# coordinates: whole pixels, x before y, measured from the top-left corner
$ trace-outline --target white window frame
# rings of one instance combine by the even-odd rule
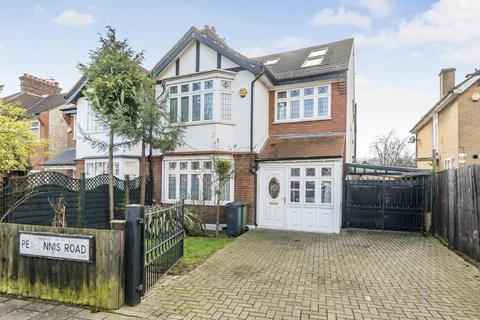
[[[318,165],[314,164],[310,165],[302,165],[293,165],[288,168],[287,188],[288,192],[287,197],[287,203],[291,206],[316,206],[324,208],[330,208],[334,206],[334,184],[335,168],[331,165]],[[308,181],[315,182],[315,202],[306,202],[306,182]],[[323,182],[329,181],[331,185],[331,197],[330,202],[323,202],[321,188]],[[294,189],[300,192],[299,202],[291,202],[291,181],[299,181],[299,189]],[[292,176],[290,170],[294,168],[300,168],[300,176]],[[330,168],[331,172],[331,176],[322,176],[322,168]],[[315,168],[315,176],[307,176],[306,174],[307,168]]]
[[[98,118],[98,116],[93,110],[90,104],[90,102],[87,107],[87,132],[89,133],[106,132],[107,128],[102,124]]]
[[[234,123],[234,88],[234,80],[230,78],[216,76],[216,77],[197,79],[190,79],[187,81],[177,82],[167,85],[166,89],[169,94],[168,105],[169,111],[170,113],[170,100],[176,98],[177,100],[177,123],[185,125],[191,125],[215,123]],[[227,120],[222,119],[223,115],[221,105],[221,99],[222,93],[230,94],[231,100],[230,109],[231,119]],[[185,123],[181,121],[181,105],[182,97],[188,97],[189,106],[188,104],[189,112],[188,119]],[[193,95],[200,95],[200,120],[193,121]],[[211,119],[205,120],[205,95],[212,93],[212,114]],[[201,89],[199,90],[193,91],[193,83],[197,82],[201,82]],[[213,87],[205,90],[205,82],[213,80]],[[189,91],[184,93],[181,92],[181,86],[189,84]],[[221,84],[224,81],[230,81],[230,88],[223,88]],[[177,87],[177,93],[173,94],[170,93],[170,87]]]
[[[125,179],[125,163],[135,163],[136,169],[136,174],[129,174],[129,178],[132,179],[136,178],[140,175],[139,168],[139,163],[138,159],[130,158],[115,158],[113,162],[114,166],[114,176],[120,179]],[[96,176],[95,168],[96,164],[100,164],[104,167],[103,172],[98,174],[108,174],[108,159],[104,158],[100,158],[98,159],[85,159],[85,174],[86,178],[92,178]],[[88,168],[93,165],[94,169],[93,175]]]
[[[331,83],[327,84],[322,84],[308,85],[300,87],[289,88],[281,89],[275,91],[274,116],[274,123],[302,122],[307,121],[330,120],[332,119],[332,111],[331,94],[332,96],[331,87]],[[328,114],[324,116],[319,116],[318,107],[318,98],[324,98],[328,98]],[[304,100],[308,99],[313,99],[313,117],[304,117]],[[298,118],[291,118],[290,103],[296,100],[300,101],[300,114]],[[282,102],[286,102],[286,119],[278,119],[278,112],[277,105]],[[310,88],[314,87],[314,95],[304,95],[304,89]],[[290,97],[290,91],[300,89],[300,96],[296,97]],[[328,87],[328,93],[318,93],[319,87]],[[278,98],[278,93],[286,91],[287,93],[286,98]]]
[[[41,125],[39,120],[38,119],[34,119],[33,121],[32,119],[31,131],[35,133],[36,133],[36,137],[39,139],[41,135],[40,133]]]
[[[452,169],[454,169],[454,159],[455,158],[451,157],[444,160],[444,162],[445,170]]]
[[[204,163],[213,160],[208,157],[191,157],[187,158],[183,157],[174,157],[172,158],[166,158],[163,162],[163,166],[162,179],[163,183],[162,196],[162,201],[166,203],[174,203],[180,201],[180,174],[187,174],[187,199],[185,199],[185,204],[200,205],[215,205],[216,201],[216,195],[213,188],[211,190],[211,200],[203,200],[204,191],[203,188],[203,175],[211,175],[213,183],[219,184],[212,165],[212,169],[204,169]],[[197,174],[199,175],[199,200],[191,200],[192,176]],[[235,200],[234,190],[234,185],[235,181],[234,177],[231,177],[229,189],[230,193],[230,198],[225,200],[220,201],[221,205],[224,205]],[[170,175],[175,175],[176,179],[175,192],[175,199],[170,199],[169,180]],[[200,161],[200,169],[192,169],[192,163],[197,161]],[[188,162],[187,168],[182,170],[180,167],[180,162]],[[234,159],[230,157],[226,157],[223,159],[231,162],[234,167]],[[175,169],[170,169],[170,163],[177,162]]]

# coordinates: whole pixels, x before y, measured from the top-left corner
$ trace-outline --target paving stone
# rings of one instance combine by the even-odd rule
[[[252,230],[216,253],[201,266],[185,276],[164,276],[137,307],[124,307],[113,313],[95,313],[77,308],[11,299],[0,298],[0,317],[18,310],[43,313],[33,319],[126,319],[130,318],[159,319],[395,319],[480,319],[480,272],[433,238],[407,233],[343,230],[340,235],[332,235],[284,231]]]

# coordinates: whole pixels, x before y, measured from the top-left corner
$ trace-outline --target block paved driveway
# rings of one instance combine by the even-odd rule
[[[249,232],[215,254],[197,269],[183,277],[166,277],[154,287],[141,304],[133,308],[125,307],[114,313],[100,313],[90,314],[94,319],[131,317],[173,319],[410,319],[480,319],[480,271],[440,244],[435,238],[412,234],[368,231],[345,230],[339,235],[328,235],[282,231],[257,230]],[[82,313],[74,317],[89,319],[88,314]]]

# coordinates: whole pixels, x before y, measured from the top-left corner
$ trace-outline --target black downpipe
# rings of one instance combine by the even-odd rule
[[[254,92],[255,82],[263,75],[264,71],[262,68],[262,72],[255,77],[251,84],[251,95],[250,118],[250,148],[251,158],[250,171],[254,176],[254,208],[255,212],[254,219],[254,225],[256,226],[258,225],[257,220],[257,176],[256,172],[257,170],[253,157],[253,137],[254,129],[253,131],[254,124],[253,126],[254,114]]]

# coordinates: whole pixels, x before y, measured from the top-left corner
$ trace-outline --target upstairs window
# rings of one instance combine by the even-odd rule
[[[315,120],[330,119],[331,113],[331,94],[330,85],[322,85],[320,86],[311,86],[303,88],[297,88],[286,90],[276,91],[275,115],[275,122],[281,122]]]
[[[170,111],[169,119],[171,123],[176,123],[181,122],[186,124],[193,123],[200,123],[206,121],[220,120],[225,121],[232,121],[233,117],[233,83],[230,79],[215,78],[217,79],[200,80],[184,83],[170,85],[167,89],[170,95],[169,104]],[[218,116],[214,117],[217,112]]]
[[[87,118],[87,131],[90,132],[102,132],[106,130],[106,128],[101,122],[96,114],[92,109],[90,105],[88,105]]]

